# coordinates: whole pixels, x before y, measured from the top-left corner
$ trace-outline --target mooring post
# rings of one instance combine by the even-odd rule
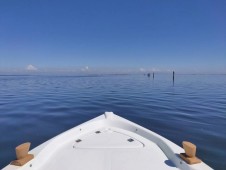
[[[153,73],[153,80],[154,78],[154,71]]]
[[[175,72],[173,70],[173,81],[174,83]]]

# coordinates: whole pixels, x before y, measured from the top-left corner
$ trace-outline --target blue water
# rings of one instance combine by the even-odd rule
[[[107,111],[112,111],[119,115],[137,123],[151,130],[156,132],[180,145],[183,140],[191,141],[197,145],[197,155],[214,169],[225,170],[226,168],[226,75],[176,75],[174,84],[170,75],[160,75],[156,74],[154,80],[143,75],[103,76],[0,76],[0,168],[8,164],[11,160],[15,158],[14,148],[19,144],[28,141],[32,142],[32,148],[66,130],[82,123]]]

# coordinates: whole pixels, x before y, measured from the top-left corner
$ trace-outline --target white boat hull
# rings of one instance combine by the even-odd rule
[[[53,138],[30,151],[29,154],[34,154],[34,158],[23,166],[21,167],[10,165],[6,166],[3,170],[60,170],[120,170],[148,170],[153,169],[166,170],[170,169],[195,170],[210,170],[211,168],[203,162],[198,164],[190,165],[183,161],[179,156],[179,154],[185,151],[182,148],[172,142],[161,136],[132,122],[129,121],[116,115],[111,112],[107,112],[100,116],[73,128]]]

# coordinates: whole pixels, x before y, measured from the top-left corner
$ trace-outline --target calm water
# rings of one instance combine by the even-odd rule
[[[107,111],[112,111],[119,115],[137,123],[160,134],[176,143],[180,146],[183,140],[188,140],[196,144],[198,148],[197,155],[208,164],[215,169],[226,170],[226,75],[177,75],[174,84],[170,75],[156,75],[154,80],[143,75],[127,76],[92,76],[88,77],[64,76],[0,76],[0,168],[1,168],[15,158],[14,148],[19,144],[28,141],[32,141],[32,148],[40,144],[58,134],[64,131],[99,115]]]

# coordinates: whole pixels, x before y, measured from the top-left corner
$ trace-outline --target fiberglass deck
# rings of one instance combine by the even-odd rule
[[[159,169],[163,170],[174,169],[178,169],[173,164],[165,155],[161,149],[154,143],[147,140],[140,136],[136,136],[135,132],[127,134],[127,131],[121,129],[115,128],[105,128],[84,135],[74,139],[74,142],[61,147],[62,148],[57,149],[56,153],[49,159],[48,163],[44,163],[41,169],[58,170],[72,170],[70,169],[79,170],[91,170],[89,169],[98,170],[142,170]]]

